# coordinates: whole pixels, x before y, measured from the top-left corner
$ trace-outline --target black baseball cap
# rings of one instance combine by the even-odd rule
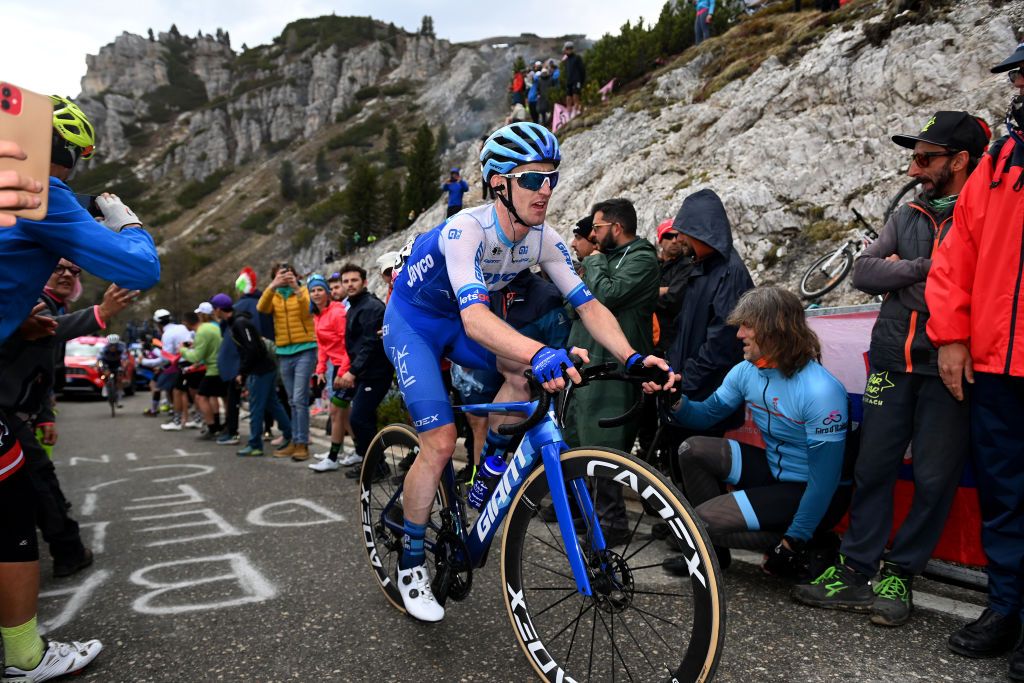
[[[588,216],[578,220],[572,231],[575,235],[588,240],[593,230],[593,216]]]
[[[959,151],[967,151],[971,157],[980,157],[984,152],[990,140],[991,132],[989,128],[981,119],[963,111],[939,111],[932,116],[917,135],[894,135],[891,139],[896,144],[912,150],[917,142],[921,141]]]
[[[993,73],[1000,73],[1005,72],[1017,67],[1024,65],[1024,43],[1020,43],[1016,48],[1012,54],[1002,62],[989,70]]]

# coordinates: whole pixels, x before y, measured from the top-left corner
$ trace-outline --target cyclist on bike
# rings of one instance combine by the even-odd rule
[[[490,292],[501,289],[521,271],[539,264],[577,311],[591,335],[629,369],[652,366],[670,370],[662,358],[640,356],[629,344],[612,314],[592,296],[573,269],[571,257],[561,237],[544,222],[553,189],[559,180],[560,149],[555,135],[535,123],[517,122],[494,131],[484,144],[480,157],[484,181],[497,192],[498,202],[463,211],[406,245],[395,275],[394,291],[385,315],[384,346],[397,372],[399,386],[420,437],[421,450],[404,481],[404,549],[399,564],[397,581],[407,613],[419,620],[437,622],[445,615],[431,592],[423,545],[426,524],[443,469],[454,451],[456,434],[451,407],[439,367],[443,355],[466,368],[498,367],[506,379],[495,401],[527,400],[529,391],[521,370],[530,367],[547,392],[564,389],[566,376],[573,382],[581,381],[567,350],[547,347],[518,333],[489,310]],[[503,452],[509,438],[489,431],[483,457]],[[577,355],[588,361],[587,350],[576,349]],[[649,382],[645,387],[649,392],[661,387]]]
[[[127,347],[120,340],[120,336],[116,334],[109,334],[106,339],[106,343],[99,355],[99,361],[102,367],[115,378],[114,382],[115,392],[114,400],[118,408],[123,407],[121,402],[122,380],[122,366]]]

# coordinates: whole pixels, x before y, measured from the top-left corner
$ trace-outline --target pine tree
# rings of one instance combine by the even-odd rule
[[[298,194],[295,177],[294,168],[291,161],[286,160],[281,163],[279,169],[280,191],[282,198],[287,201],[291,201],[295,200]]]
[[[155,42],[155,38],[154,33],[152,28],[148,28],[148,40],[151,42]]]
[[[432,17],[428,16],[423,16],[422,22],[420,31],[421,35],[432,38],[436,36],[435,35],[433,21]]]
[[[449,132],[445,123],[442,123],[437,134],[437,142],[436,146],[439,155],[442,155],[449,145],[450,141],[450,137]]]
[[[384,206],[383,227],[385,233],[395,232],[402,226],[402,184],[399,175],[395,172],[383,178]]]
[[[325,150],[322,147],[317,153],[315,160],[315,169],[317,180],[322,183],[329,179],[331,176],[331,171],[326,160]]]
[[[387,129],[385,156],[385,161],[387,168],[396,168],[402,165],[402,156],[400,146],[400,140],[398,130],[394,124],[390,124]]]
[[[376,167],[359,158],[352,166],[349,181],[343,191],[344,201],[341,215],[349,232],[357,231],[364,235],[379,230],[382,223],[382,212],[380,192],[380,176]]]
[[[433,203],[441,193],[438,176],[437,153],[434,138],[428,125],[424,123],[418,129],[411,148],[406,156],[407,177],[403,194],[403,212],[406,216],[405,226],[412,221],[408,219],[409,212],[418,215]]]

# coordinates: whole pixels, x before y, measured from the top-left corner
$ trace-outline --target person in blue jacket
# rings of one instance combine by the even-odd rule
[[[747,404],[764,441],[764,449],[730,439],[696,435],[685,440],[672,467],[674,477],[682,479],[689,500],[706,526],[723,565],[728,562],[727,544],[743,532],[774,531],[785,535],[770,555],[768,570],[780,574],[779,568],[795,565],[802,550],[825,519],[842,474],[848,418],[848,399],[845,387],[820,364],[820,341],[807,324],[802,306],[795,294],[776,287],[761,287],[745,292],[728,318],[729,323],[738,327],[737,337],[742,341],[744,359],[730,370],[719,388],[702,402],[683,397],[670,418],[685,427],[706,428]],[[670,557],[665,567],[673,571],[685,571],[685,563]],[[734,489],[723,494],[726,483]]]
[[[54,129],[50,171],[48,209],[46,217],[38,222],[19,218],[13,227],[0,230],[0,343],[5,340],[30,317],[38,295],[63,256],[95,276],[131,290],[145,290],[154,286],[160,279],[160,262],[153,240],[134,213],[116,195],[105,193],[96,198],[96,204],[104,217],[101,223],[83,207],[66,183],[79,159],[92,157],[95,139],[92,126],[78,107],[68,99],[54,96]]]
[[[469,187],[465,180],[461,179],[460,168],[451,168],[449,180],[441,186],[441,190],[448,193],[448,197],[446,218],[450,217],[462,210],[463,204],[463,194],[469,191]]]

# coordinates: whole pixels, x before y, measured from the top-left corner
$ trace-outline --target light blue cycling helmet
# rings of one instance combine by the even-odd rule
[[[560,162],[560,152],[558,140],[549,130],[540,125],[529,122],[516,122],[498,129],[488,137],[480,153],[480,159],[484,181],[488,183],[495,174],[509,173],[516,167],[524,164],[538,162],[550,162],[557,168]]]

